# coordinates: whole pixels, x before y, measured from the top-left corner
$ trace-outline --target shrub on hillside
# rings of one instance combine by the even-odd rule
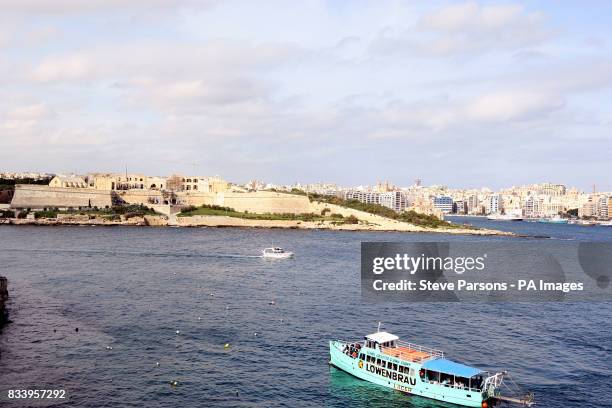
[[[47,210],[48,211],[38,211],[34,213],[34,215],[36,219],[43,218],[55,218],[57,217],[57,213],[56,212]]]
[[[349,224],[358,224],[359,221],[358,218],[353,215],[350,215],[344,219],[344,223]]]
[[[14,218],[15,216],[15,215],[14,211],[8,210],[4,210],[0,211],[0,218]]]

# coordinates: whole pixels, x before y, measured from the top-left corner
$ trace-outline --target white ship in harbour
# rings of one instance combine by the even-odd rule
[[[496,213],[494,214],[490,214],[487,218],[488,220],[501,221],[522,221],[523,219],[524,218],[520,215],[514,214],[504,214]]]

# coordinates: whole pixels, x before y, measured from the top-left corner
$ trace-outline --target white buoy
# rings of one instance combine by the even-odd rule
[[[202,318],[200,317],[198,317],[198,321],[201,321]]]
[[[269,302],[269,305],[275,305],[275,300],[274,302],[273,300]]]
[[[109,346],[106,346],[106,349],[109,350],[113,350],[113,347]]]
[[[254,336],[258,336],[258,333],[256,332],[254,332]]]
[[[180,334],[180,330],[176,330],[176,334],[179,335]]]
[[[158,362],[156,362],[156,367],[159,367],[160,363]]]

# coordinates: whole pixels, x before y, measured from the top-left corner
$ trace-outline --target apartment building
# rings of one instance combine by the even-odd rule
[[[438,196],[433,198],[433,206],[444,214],[448,214],[452,213],[453,209],[453,200],[451,197],[447,196]]]

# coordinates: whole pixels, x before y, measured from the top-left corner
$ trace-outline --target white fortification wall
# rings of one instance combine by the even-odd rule
[[[15,186],[15,192],[11,204],[11,208],[30,208],[35,209],[60,207],[58,208],[71,207],[86,207],[90,206],[103,208],[112,204],[111,195],[110,191],[79,188],[60,188],[37,185],[25,185],[21,184]]]

